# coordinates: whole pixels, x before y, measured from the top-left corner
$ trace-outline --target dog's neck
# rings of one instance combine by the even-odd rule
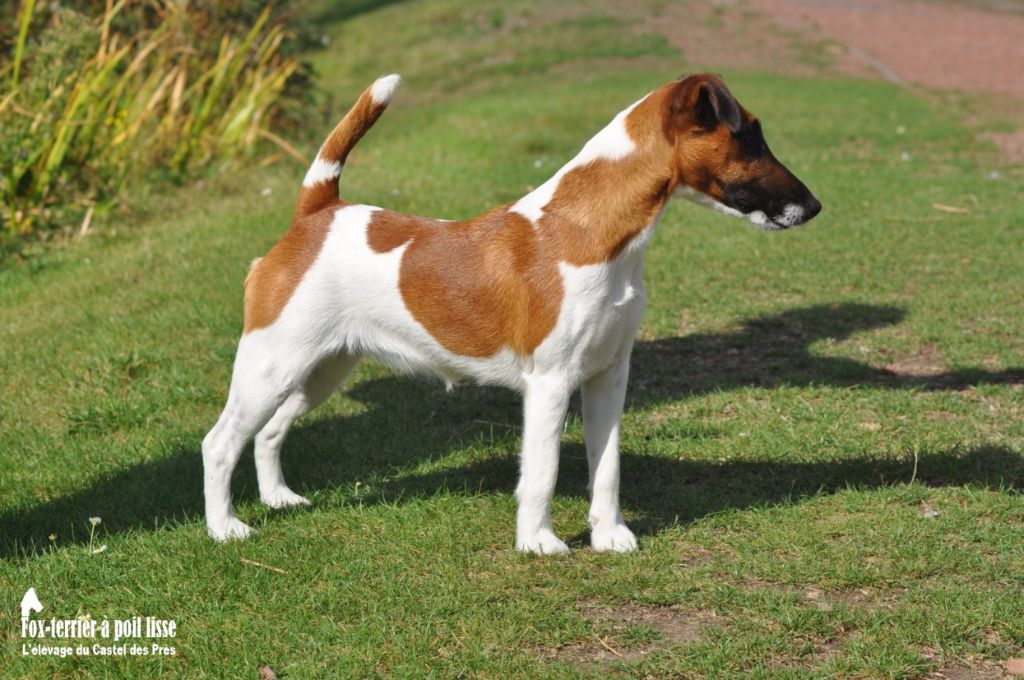
[[[584,146],[578,154],[542,185],[512,205],[509,209],[524,216],[557,245],[563,260],[577,265],[611,261],[639,234],[656,222],[672,194],[671,147],[661,133],[661,93],[655,92],[642,99],[620,113]]]

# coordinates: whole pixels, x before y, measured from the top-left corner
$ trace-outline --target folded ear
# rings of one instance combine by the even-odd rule
[[[742,115],[740,106],[719,76],[708,73],[685,76],[675,84],[670,96],[668,115],[666,122],[666,134],[671,137],[677,131],[699,127],[710,130],[723,123],[732,133],[738,131],[742,122]]]
[[[706,128],[714,128],[720,123],[724,124],[731,132],[737,132],[741,125],[741,116],[739,104],[725,85],[719,78],[715,77],[699,84],[694,108],[697,121]]]

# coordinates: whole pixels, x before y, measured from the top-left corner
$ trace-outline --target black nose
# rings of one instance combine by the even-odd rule
[[[813,218],[820,213],[822,206],[819,200],[812,195],[807,203],[805,207],[806,208],[805,221]]]

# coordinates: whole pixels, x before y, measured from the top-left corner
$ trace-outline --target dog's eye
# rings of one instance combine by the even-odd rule
[[[759,121],[755,121],[740,131],[736,136],[742,146],[744,151],[748,156],[757,157],[764,155],[767,151],[767,146],[762,133],[761,126]]]
[[[754,126],[758,143],[762,152],[767,152],[768,148],[763,133],[760,121],[755,121]]]

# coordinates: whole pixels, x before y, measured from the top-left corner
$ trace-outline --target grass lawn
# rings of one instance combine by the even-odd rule
[[[670,207],[649,251],[646,272],[650,304],[636,349],[623,428],[623,505],[641,548],[633,555],[596,554],[588,548],[585,455],[577,403],[567,425],[553,522],[574,551],[565,558],[524,557],[512,549],[520,413],[515,394],[470,386],[447,394],[439,383],[402,377],[375,363],[364,362],[344,391],[298,424],[284,448],[286,478],[315,504],[309,511],[269,512],[258,501],[251,453],[243,457],[234,484],[238,515],[261,532],[248,542],[215,545],[203,528],[200,441],[223,405],[241,318],[241,283],[251,259],[264,253],[285,230],[304,167],[262,169],[154,199],[146,219],[105,225],[100,235],[0,273],[0,601],[0,677],[256,677],[267,663],[282,677],[920,677],[941,670],[979,678],[1024,652],[1024,238],[1020,168],[1003,167],[964,121],[982,104],[868,81],[742,72],[724,74],[740,101],[760,116],[775,152],[821,199],[825,211],[809,226],[773,235],[680,201]],[[341,182],[344,197],[395,209],[456,219],[516,198],[546,179],[615,113],[693,63],[600,2],[544,13],[529,2],[399,2],[363,12],[356,2],[322,18],[331,45],[315,57],[333,102],[323,133],[374,76],[397,69],[407,78],[394,105],[353,155]],[[154,616],[177,621],[174,657],[23,657],[17,604],[31,585],[46,608],[34,618]],[[92,543],[107,550],[90,555],[89,518],[102,517]]]

